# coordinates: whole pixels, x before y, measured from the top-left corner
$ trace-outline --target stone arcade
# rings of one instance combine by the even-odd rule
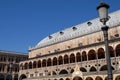
[[[101,30],[102,25],[99,21],[98,18],[86,22],[75,26],[73,26],[69,28],[55,33],[45,38],[41,41],[34,47],[29,48],[29,59],[25,61],[20,62],[19,66],[20,66],[19,76],[19,80],[107,80],[107,73],[106,60],[106,56],[104,44],[104,40],[103,33]],[[119,63],[120,59],[120,10],[117,11],[110,14],[109,13],[110,19],[107,23],[107,24],[110,28],[108,32],[109,33],[108,38],[109,36],[109,45],[111,60],[112,69],[113,73],[113,80],[120,80],[120,67]]]

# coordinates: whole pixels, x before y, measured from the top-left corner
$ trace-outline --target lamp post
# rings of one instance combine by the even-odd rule
[[[109,48],[108,44],[109,46],[108,41],[108,30],[109,28],[106,24],[106,23],[109,19],[108,13],[109,5],[106,4],[102,2],[101,4],[100,2],[100,4],[97,8],[99,14],[100,22],[104,23],[103,24],[103,27],[101,28],[103,32],[104,36],[105,47],[106,51],[106,56],[107,68],[108,80],[113,80],[112,69],[111,64],[110,53]]]

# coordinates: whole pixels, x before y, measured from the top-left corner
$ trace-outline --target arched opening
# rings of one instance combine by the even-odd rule
[[[81,77],[77,76],[72,79],[74,80],[83,80]]]
[[[93,80],[93,78],[91,77],[87,77],[86,80]]]
[[[42,61],[42,67],[46,67],[46,60],[44,58]]]
[[[24,65],[24,69],[28,69],[28,63],[25,63]]]
[[[99,76],[98,76],[94,79],[97,80],[104,80]]]
[[[4,75],[2,74],[0,74],[0,80],[4,80]]]
[[[71,80],[68,78],[66,78],[66,80]]]
[[[63,74],[68,74],[67,70],[61,70],[59,73],[60,75]]]
[[[80,71],[84,72],[88,72],[87,71],[83,66],[82,68],[81,66]]]
[[[53,66],[57,65],[57,58],[55,56],[53,59]]]
[[[50,57],[47,61],[47,66],[51,66],[52,62],[51,64],[51,60]]]
[[[79,52],[76,54],[76,58],[77,62],[81,62],[81,54]]]
[[[100,70],[101,71],[107,71],[107,65],[105,65],[101,67]],[[113,66],[112,69],[113,70],[114,70]]]
[[[28,77],[24,74],[22,74],[19,79],[19,80],[23,80],[24,79]]]
[[[36,68],[36,64],[37,64],[35,60],[33,63],[33,68]]]
[[[102,59],[105,58],[105,52],[103,48],[99,48],[98,51],[98,59]]]
[[[97,71],[95,67],[92,66],[90,69],[90,72],[94,72]]]
[[[29,69],[32,69],[32,62],[29,62]]]
[[[54,75],[56,75],[58,74],[54,71],[52,71],[53,76]]]
[[[119,75],[114,79],[116,80],[120,80],[120,75]]]
[[[83,51],[82,54],[82,61],[87,61],[87,56],[85,51]]]
[[[39,60],[38,63],[37,67],[38,66],[39,69],[41,66],[41,60]]]
[[[20,67],[20,70],[23,70],[23,63],[21,63],[19,67]]]
[[[74,63],[75,61],[75,56],[76,55],[72,54],[70,56],[70,63]]]
[[[96,59],[96,55],[95,50],[90,50],[88,53],[88,60],[95,60]]]
[[[116,56],[120,56],[120,44],[118,45],[117,45],[115,49],[116,51]]]
[[[61,80],[65,80],[62,78],[58,79]]]
[[[71,69],[70,73],[73,73],[74,71],[74,69]]]
[[[112,46],[109,46],[110,53],[110,57],[115,57],[114,51]]]
[[[69,60],[68,55],[65,55],[64,58],[64,64],[68,64],[69,62]]]
[[[59,64],[59,65],[63,64],[63,60],[62,56],[59,56],[58,60]]]
[[[6,78],[6,80],[12,80],[12,75],[7,75]]]

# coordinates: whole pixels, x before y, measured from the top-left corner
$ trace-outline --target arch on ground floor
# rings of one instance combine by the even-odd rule
[[[65,80],[62,78],[58,79],[61,80]]]
[[[66,78],[66,80],[70,80],[70,78]]]
[[[94,79],[97,80],[104,80],[99,76],[98,76]]]
[[[77,76],[76,76],[72,79],[75,80],[83,80],[81,77]]]
[[[93,78],[92,77],[88,77],[84,80],[93,80]]]
[[[21,80],[26,78],[28,77],[24,74],[22,74],[21,76],[20,74],[19,80]]]
[[[104,80],[108,80],[108,76],[106,76]]]
[[[3,74],[0,74],[0,80],[4,80],[4,76],[5,77]]]
[[[114,79],[116,80],[120,80],[120,75],[119,75]]]

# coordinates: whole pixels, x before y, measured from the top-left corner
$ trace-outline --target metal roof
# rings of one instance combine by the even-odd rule
[[[75,26],[73,26],[64,30],[62,30],[46,37],[37,44],[34,48],[38,48],[53,44],[67,40],[73,39],[74,38],[83,36],[89,34],[96,32],[101,30],[102,24],[99,20],[98,18],[94,19],[83,23],[81,24],[79,24]],[[112,13],[108,15],[110,16],[110,18],[108,22],[107,21],[107,25],[111,28],[119,24],[120,24],[120,10],[117,11]]]

